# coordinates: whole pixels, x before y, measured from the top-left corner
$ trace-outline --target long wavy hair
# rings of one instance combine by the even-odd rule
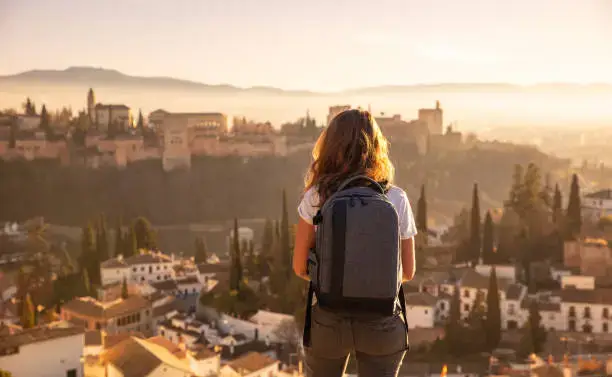
[[[368,111],[354,109],[344,111],[333,118],[328,126],[319,137],[312,151],[313,160],[306,175],[305,182],[305,190],[315,187],[319,195],[319,207],[323,204],[338,188],[345,179],[354,175],[365,175],[379,182],[391,184],[394,177],[394,167],[388,156],[388,142],[382,133],[375,120]]]

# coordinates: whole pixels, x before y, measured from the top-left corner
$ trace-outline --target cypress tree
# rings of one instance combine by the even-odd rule
[[[232,241],[231,269],[230,274],[230,290],[239,291],[242,278],[242,271],[240,251],[239,230],[237,217],[234,220],[234,227]]]
[[[83,269],[81,275],[84,293],[88,296],[92,294],[91,288],[91,284],[89,276],[87,269]]]
[[[427,211],[427,204],[425,187],[424,183],[421,187],[421,191],[420,196],[418,200],[416,222],[417,230],[422,233],[426,234],[428,230]]]
[[[562,215],[562,195],[559,188],[558,184],[555,185],[552,207],[552,219],[554,224],[558,224],[561,219]]]
[[[51,131],[49,115],[47,111],[46,106],[43,104],[41,111],[40,118],[40,126],[39,124],[40,129],[44,131],[47,137],[50,135]]]
[[[528,323],[530,332],[531,332],[530,337],[533,343],[532,349],[535,353],[539,353],[543,351],[545,340],[546,342],[546,330],[542,327],[541,322],[541,316],[539,312],[538,304],[536,300],[531,300],[529,311]]]
[[[272,252],[274,240],[274,231],[272,221],[266,219],[263,232],[262,240],[262,244],[261,251],[263,255],[270,256]]]
[[[95,247],[94,232],[92,228],[91,224],[87,224],[86,226],[82,228],[81,245],[81,254],[79,262],[81,270],[86,269],[91,269],[93,264],[95,266]]]
[[[493,266],[490,273],[488,289],[486,298],[487,312],[485,326],[487,343],[489,350],[494,350],[498,346],[501,339],[501,314],[499,292],[495,266]]]
[[[461,322],[461,311],[460,288],[458,284],[455,284],[453,295],[451,299],[449,311],[449,315],[445,330],[445,342],[450,353],[456,356],[462,353],[462,346],[461,331],[462,327]]]
[[[575,173],[572,177],[570,192],[568,200],[567,215],[567,230],[566,235],[568,239],[573,239],[580,235],[581,228],[582,224],[581,213],[581,207],[580,190],[577,176]]]
[[[280,253],[281,251],[280,259],[282,264],[283,272],[285,272],[287,279],[290,275],[291,270],[290,266],[291,262],[290,238],[290,234],[287,203],[286,192],[283,188],[282,195],[282,214],[281,223],[280,246]]]
[[[116,257],[124,254],[124,245],[125,243],[121,224],[119,221],[118,223],[114,233],[115,235],[115,239],[114,256]]]
[[[475,183],[473,189],[472,205],[471,214],[470,239],[470,250],[471,248],[470,262],[477,263],[480,257],[481,251],[481,228],[480,209],[478,187],[477,183]]]
[[[495,261],[494,238],[494,226],[490,212],[491,211],[487,211],[483,227],[482,250],[482,258],[484,264],[493,264]]]
[[[135,235],[137,244],[137,249],[153,250],[157,248],[156,241],[155,233],[150,223],[146,218],[142,217],[138,217],[134,222],[133,227],[133,231]]]
[[[200,263],[206,263],[208,256],[206,245],[204,241],[201,237],[197,237],[195,241],[195,262],[199,264]]]
[[[123,299],[127,299],[129,296],[127,281],[125,277],[124,277],[122,282],[121,293],[121,298]]]
[[[124,245],[123,249],[125,258],[138,254],[139,250],[136,236],[135,231],[131,230],[125,235],[124,240]]]
[[[144,120],[141,109],[139,112],[137,123],[137,129],[140,131],[141,135],[144,135],[145,131],[144,126]]]
[[[31,297],[29,293],[27,293],[21,304],[22,304],[21,317],[21,326],[25,329],[33,328],[36,324],[36,314],[35,307],[32,301]]]
[[[104,215],[101,215],[99,220],[96,238],[96,248],[98,256],[98,260],[101,262],[108,260],[110,256],[109,253],[109,246],[106,222]]]

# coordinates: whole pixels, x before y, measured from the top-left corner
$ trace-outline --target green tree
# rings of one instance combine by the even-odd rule
[[[121,291],[121,298],[123,299],[127,299],[129,295],[127,281],[125,277],[124,277],[122,282]]]
[[[195,240],[195,253],[194,260],[195,258],[195,263],[199,264],[202,263],[206,263],[208,256],[206,245],[202,237],[197,237]]]
[[[137,249],[153,250],[157,248],[156,239],[155,233],[150,223],[146,218],[142,217],[138,217],[134,222],[133,227],[133,231],[136,237]]]
[[[139,251],[138,247],[138,243],[136,233],[133,231],[135,230],[131,230],[125,235],[124,239],[124,243],[125,243],[123,248],[124,256],[125,258],[132,256],[137,255]]]
[[[479,197],[478,186],[476,182],[473,187],[472,206],[471,212],[470,239],[470,245],[471,251],[469,260],[473,263],[477,263],[481,255],[481,223],[480,210]]]
[[[52,132],[50,124],[50,117],[47,111],[46,107],[47,106],[43,104],[41,111],[40,118],[40,126],[39,124],[40,129],[44,131],[47,137],[49,137],[50,136]]]
[[[24,329],[28,329],[34,327],[36,324],[36,312],[35,307],[32,301],[32,299],[29,293],[27,293],[24,300],[22,301],[21,320],[21,324]]]
[[[482,258],[484,264],[492,264],[496,262],[494,234],[494,226],[490,211],[487,211],[485,217],[483,228],[482,249]]]
[[[95,247],[95,243],[94,232],[91,224],[88,224],[82,228],[81,243],[81,254],[79,259],[79,263],[81,271],[85,269],[89,272],[96,268],[97,264],[96,252]]]
[[[501,339],[501,313],[499,291],[495,267],[493,266],[490,273],[489,282],[486,299],[487,309],[486,320],[485,324],[487,345],[489,350],[494,350],[498,346]]]
[[[559,188],[558,184],[555,185],[552,207],[552,220],[554,224],[559,224],[560,221],[563,215],[562,204],[562,195]]]
[[[428,230],[427,211],[427,202],[426,195],[425,186],[424,183],[421,187],[420,197],[419,197],[417,206],[416,225],[419,232],[426,234]]]
[[[572,179],[568,201],[567,214],[566,212],[567,228],[566,235],[567,239],[574,239],[580,235],[582,223],[581,214],[581,207],[580,190],[579,185],[578,178],[576,174],[572,175]]]

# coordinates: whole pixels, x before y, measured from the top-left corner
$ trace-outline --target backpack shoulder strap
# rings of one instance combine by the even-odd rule
[[[339,188],[338,188],[337,192],[344,190],[349,184],[357,180],[366,180],[370,182],[374,188],[375,189],[382,194],[386,193],[380,183],[367,176],[363,175],[357,175],[348,178],[340,184]]]

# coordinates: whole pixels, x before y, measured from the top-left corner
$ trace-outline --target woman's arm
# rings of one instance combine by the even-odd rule
[[[408,281],[412,280],[415,274],[415,252],[414,237],[409,238],[401,240],[402,267],[403,272],[402,281]]]
[[[295,238],[295,242],[293,258],[293,270],[298,277],[306,280],[310,280],[307,270],[307,267],[309,251],[314,245],[315,239],[315,230],[314,225],[310,224],[300,217],[298,224]]]

